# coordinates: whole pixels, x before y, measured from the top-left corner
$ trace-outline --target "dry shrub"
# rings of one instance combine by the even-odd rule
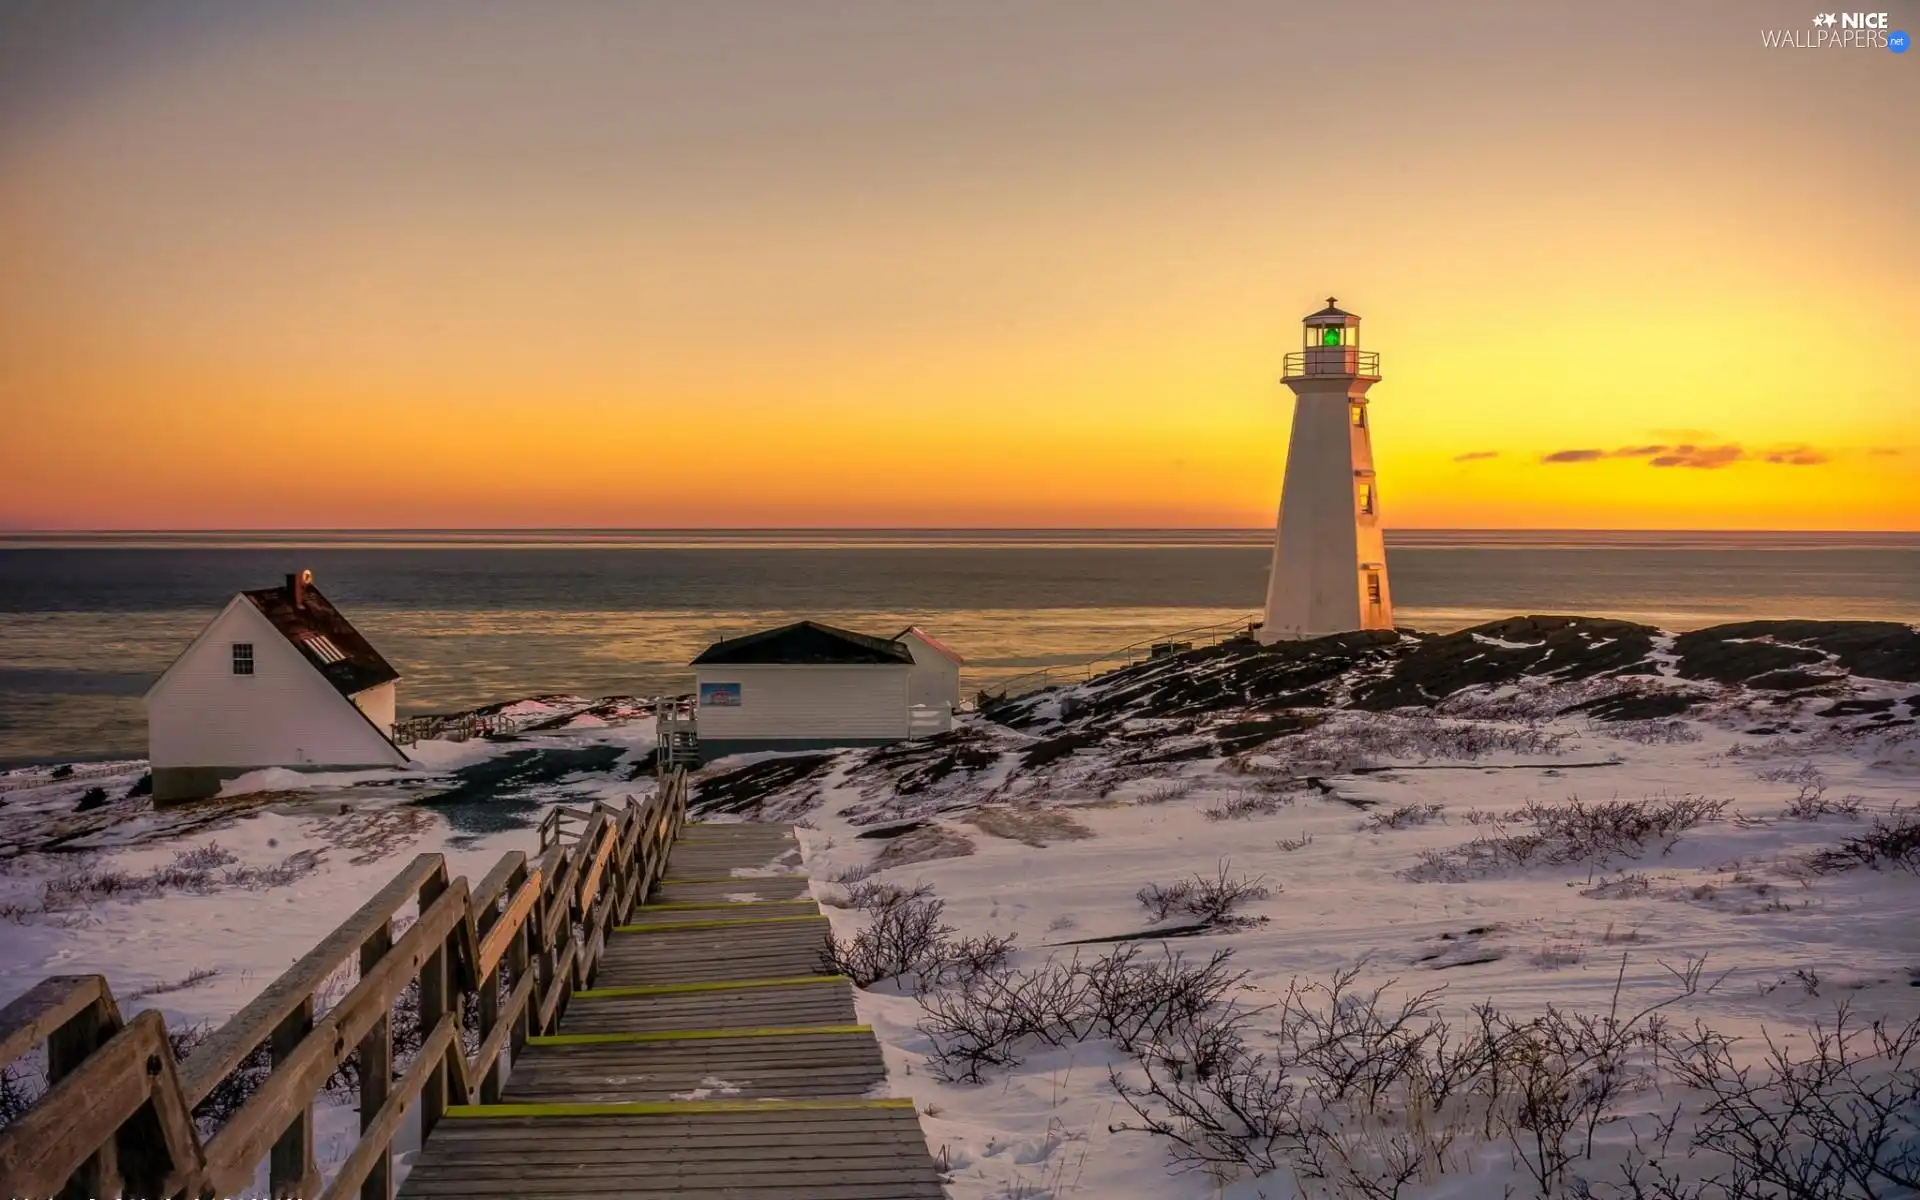
[[[1455,882],[1538,865],[1601,864],[1615,858],[1638,858],[1655,845],[1668,854],[1681,832],[1723,817],[1732,802],[1689,796],[1684,797],[1590,803],[1574,799],[1560,805],[1529,804],[1507,815],[1507,820],[1528,822],[1533,828],[1509,833],[1503,824],[1463,845],[1446,850],[1427,851],[1403,876],[1414,882]]]
[[[1835,815],[1855,820],[1860,816],[1863,805],[1863,798],[1851,795],[1838,799],[1827,798],[1823,786],[1803,783],[1797,796],[1786,804],[1784,815],[1788,818],[1805,821],[1812,821]]]
[[[1192,793],[1197,787],[1197,781],[1181,780],[1156,785],[1144,791],[1136,798],[1135,803],[1141,805],[1160,805],[1184,798]]]
[[[1704,736],[1687,721],[1647,719],[1612,722],[1595,722],[1589,727],[1592,732],[1644,745],[1664,745],[1700,742]]]
[[[934,1045],[929,1060],[938,1075],[948,1080],[979,1082],[986,1068],[1015,1066],[1033,1046],[1057,1046],[1105,1039],[1129,1051],[1151,1044],[1227,1005],[1227,994],[1241,985],[1246,973],[1227,970],[1231,951],[1219,950],[1200,963],[1167,949],[1160,959],[1145,958],[1138,945],[1127,945],[1093,961],[1052,959],[1031,971],[985,970],[920,998],[925,1015],[919,1027]]]
[[[1871,829],[1862,834],[1847,838],[1838,846],[1817,852],[1809,857],[1808,863],[1813,870],[1824,873],[1834,873],[1859,868],[1877,870],[1889,868],[1920,874],[1920,815],[1913,810],[1897,808],[1885,817],[1876,818]]]
[[[177,852],[170,862],[140,875],[87,862],[67,868],[44,883],[42,911],[56,913],[87,908],[103,900],[153,898],[168,892],[206,893],[233,886],[255,890],[289,884],[318,868],[322,859],[320,850],[302,850],[269,867],[234,866],[238,857],[215,842]]]
[[[1517,1020],[1488,1003],[1477,1006],[1463,1035],[1438,1016],[1438,989],[1390,1002],[1386,985],[1369,993],[1353,988],[1358,968],[1341,971],[1327,984],[1290,984],[1264,1049],[1255,1049],[1247,1031],[1250,1013],[1213,1008],[1137,1054],[1134,1072],[1111,1071],[1111,1081],[1136,1120],[1118,1127],[1152,1133],[1168,1140],[1177,1164],[1226,1178],[1243,1169],[1259,1175],[1287,1167],[1313,1190],[1385,1200],[1447,1171],[1455,1141],[1503,1142],[1545,1196],[1562,1195],[1575,1163],[1590,1158],[1598,1131],[1621,1120],[1620,1103],[1649,1084],[1651,1055],[1665,1029],[1660,1010],[1699,989],[1701,963],[1676,971],[1676,995],[1636,1012],[1621,1008],[1618,988],[1607,1012],[1586,1015],[1549,1006],[1541,1016]]]
[[[1203,815],[1210,821],[1241,819],[1271,815],[1294,804],[1296,799],[1292,793],[1257,790],[1234,789],[1226,799],[1203,810]]]
[[[1185,917],[1193,927],[1210,929],[1240,928],[1259,923],[1265,919],[1248,917],[1235,911],[1246,902],[1271,898],[1272,890],[1265,886],[1263,877],[1232,877],[1229,863],[1223,861],[1212,879],[1198,874],[1166,885],[1148,884],[1137,893],[1137,898],[1148,911],[1153,922],[1157,923],[1173,916]]]
[[[1441,818],[1443,806],[1436,803],[1404,805],[1388,812],[1371,814],[1360,826],[1361,831],[1377,833],[1385,831],[1424,825]]]
[[[874,908],[871,922],[851,938],[842,940],[829,933],[821,952],[821,966],[828,973],[844,975],[862,989],[897,979],[911,990],[919,990],[998,969],[1012,952],[1015,938],[990,935],[974,938],[956,938],[954,929],[941,921],[945,902],[923,894]]]

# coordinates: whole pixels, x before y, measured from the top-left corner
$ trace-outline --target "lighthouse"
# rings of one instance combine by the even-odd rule
[[[1392,628],[1392,610],[1380,517],[1381,497],[1373,465],[1368,389],[1380,379],[1377,353],[1360,350],[1359,317],[1342,310],[1330,296],[1326,308],[1305,317],[1302,349],[1286,354],[1283,382],[1296,396],[1263,622],[1256,635],[1262,644],[1353,630]]]

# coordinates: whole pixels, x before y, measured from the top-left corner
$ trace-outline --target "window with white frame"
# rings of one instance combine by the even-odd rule
[[[254,644],[250,643],[232,643],[231,651],[232,674],[250,676],[255,674]]]

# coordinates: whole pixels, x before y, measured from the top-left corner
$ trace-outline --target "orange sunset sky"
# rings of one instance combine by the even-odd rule
[[[107,4],[29,0],[0,7],[0,528],[615,526],[1261,526],[1277,503],[1291,405],[1276,377],[1303,315],[1337,293],[1384,362],[1373,415],[1386,521],[1398,527],[1920,529],[1920,52],[1762,49],[1761,30],[1809,28],[1803,0],[1295,2],[1291,0],[694,0],[618,3]],[[1920,31],[1920,0],[1885,0],[1895,27]]]

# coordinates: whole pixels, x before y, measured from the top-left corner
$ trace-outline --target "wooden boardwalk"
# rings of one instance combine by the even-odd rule
[[[401,1197],[731,1197],[790,1200],[912,1200],[945,1196],[911,1100],[885,1098],[885,1068],[872,1030],[857,1023],[850,982],[822,972],[819,955],[828,924],[797,871],[799,848],[789,825],[687,825],[671,848],[665,875],[626,923],[613,928],[588,988],[573,993],[554,1034],[529,1038],[514,1058],[498,1103],[449,1106],[401,1188]]]

